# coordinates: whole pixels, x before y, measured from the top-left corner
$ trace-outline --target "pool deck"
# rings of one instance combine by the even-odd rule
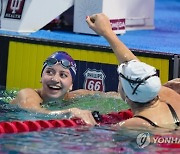
[[[166,54],[172,54],[179,55],[180,53],[180,1],[178,0],[156,0],[155,3],[155,15],[154,19],[155,25],[155,29],[151,30],[144,30],[128,31],[123,35],[118,35],[119,39],[120,39],[131,49],[142,50],[146,50],[152,52],[158,52]],[[105,39],[99,36],[93,35],[91,35],[79,34],[67,31],[54,31],[40,30],[34,33],[28,34],[22,34],[15,32],[4,31],[0,30],[0,35],[5,35],[15,37],[37,39],[50,40],[76,44],[80,44],[104,46],[109,46],[109,45]]]

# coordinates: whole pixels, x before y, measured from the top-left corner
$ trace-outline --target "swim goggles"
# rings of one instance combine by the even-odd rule
[[[69,61],[66,59],[61,59],[60,61],[55,58],[51,58],[53,57],[49,58],[44,62],[44,65],[51,66],[55,65],[59,63],[63,68],[68,69],[72,67],[73,66],[70,61]]]
[[[143,79],[141,79],[137,78],[136,80],[132,80],[126,77],[121,73],[119,73],[119,76],[124,79],[128,81],[128,82],[133,84],[137,84],[135,88],[130,84],[130,85],[133,89],[132,95],[134,95],[138,87],[143,83],[145,83],[145,81],[151,77],[156,76],[158,76],[157,71],[155,74],[151,75],[148,76]]]

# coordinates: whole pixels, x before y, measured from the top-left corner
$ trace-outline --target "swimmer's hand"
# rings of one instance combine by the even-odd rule
[[[83,120],[86,124],[94,126],[94,125],[98,125],[97,124],[95,120],[92,115],[91,111],[87,110],[83,110],[76,108],[73,108],[69,109],[73,116],[79,118]]]
[[[91,16],[87,16],[86,21],[89,27],[90,28],[94,31],[99,35],[105,36],[109,34],[107,33],[112,33],[112,29],[109,18],[104,14],[102,13],[98,14],[95,14]]]
[[[86,124],[94,126],[94,125],[98,125],[97,124],[94,118],[93,117],[92,113],[90,112],[92,111],[87,110],[83,110],[76,108],[70,108],[70,109],[59,111],[52,111],[48,114],[54,115],[52,114],[64,114],[69,113],[71,114],[71,118],[76,117],[82,119]]]

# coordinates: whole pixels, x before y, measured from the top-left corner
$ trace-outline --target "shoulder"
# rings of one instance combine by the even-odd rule
[[[23,88],[25,89],[21,89],[18,93],[18,96],[22,96],[20,95],[25,96],[30,96],[34,95],[35,96],[39,96],[38,92],[37,91],[37,90],[30,88]]]
[[[118,97],[119,99],[120,95],[119,93],[114,91],[106,92],[96,91],[92,91],[84,89],[77,89],[79,90],[75,90],[68,93],[67,99],[70,99],[75,98],[81,96],[89,95],[93,95],[98,94],[102,96],[113,97]]]
[[[70,93],[79,94],[90,94],[94,92],[89,90],[83,89],[77,89],[79,90],[75,90]]]
[[[22,102],[30,100],[36,100],[40,101],[41,99],[39,95],[36,90],[35,90],[31,88],[25,88],[20,90],[15,98],[16,99],[13,99],[11,103],[14,104],[18,103],[18,105],[21,101]]]
[[[15,104],[22,108],[26,109],[35,110],[41,110],[40,102],[41,103],[43,101],[39,95],[36,91],[36,90],[30,88],[26,88],[21,90],[20,90],[16,97],[9,103],[14,104]]]
[[[170,88],[175,91],[179,94],[180,94],[180,87],[179,89],[180,85],[180,78],[176,78],[174,79],[169,81],[162,86],[164,86]]]
[[[19,92],[19,93],[26,92],[37,92],[37,90],[36,89],[28,88],[23,88],[25,89],[21,89]]]
[[[180,94],[179,94],[175,91],[170,88],[163,86],[162,87],[159,93],[159,98],[160,96],[161,100],[169,103],[179,103],[180,98]]]
[[[80,89],[72,91],[67,94],[65,99],[68,99],[66,100],[71,99],[81,96],[88,95],[92,95],[96,93],[100,93],[99,92],[87,90],[85,89]]]
[[[113,126],[115,129],[126,128],[143,128],[143,127],[147,128],[150,127],[148,128],[152,127],[150,124],[143,120],[142,119],[133,117],[134,118],[131,118],[129,119],[116,124]]]

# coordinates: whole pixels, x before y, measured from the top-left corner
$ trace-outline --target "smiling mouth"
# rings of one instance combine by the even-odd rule
[[[61,86],[53,85],[48,85],[49,88],[53,90],[61,90],[63,88]]]

